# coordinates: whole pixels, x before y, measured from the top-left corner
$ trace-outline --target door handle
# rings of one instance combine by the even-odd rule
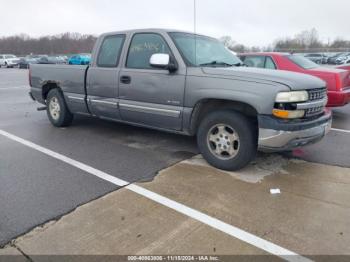
[[[120,78],[120,82],[126,84],[130,84],[131,82],[131,77],[129,76],[123,75],[125,76],[121,76]]]

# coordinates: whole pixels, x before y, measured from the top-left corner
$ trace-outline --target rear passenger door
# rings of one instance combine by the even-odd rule
[[[122,70],[120,75],[119,94],[120,101],[119,105],[121,118],[125,121],[151,126],[175,130],[180,130],[182,127],[182,117],[185,82],[185,73],[181,70],[174,72],[169,72],[169,70],[152,68],[150,64],[150,59],[153,54],[158,53],[168,54],[175,60],[173,53],[168,44],[165,38],[169,36],[156,33],[135,33],[131,38],[125,63],[125,67]]]
[[[110,35],[105,37],[100,45],[99,49],[94,52],[98,52],[93,65],[88,69],[87,82],[87,99],[90,110],[92,114],[102,118],[120,119],[118,107],[118,95],[120,68],[120,58],[125,40],[125,34],[118,34],[116,35]]]

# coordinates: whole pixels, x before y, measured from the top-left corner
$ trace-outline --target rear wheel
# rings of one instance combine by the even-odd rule
[[[197,141],[199,149],[205,159],[213,166],[224,170],[233,171],[238,170],[246,166],[250,161],[254,159],[257,151],[257,134],[256,129],[249,119],[241,114],[234,111],[227,110],[223,110],[208,114],[201,122],[197,134]]]
[[[49,91],[46,102],[47,104],[47,114],[50,121],[54,126],[59,127],[65,127],[71,125],[74,116],[73,115],[69,110],[62,94],[59,89],[53,89]]]

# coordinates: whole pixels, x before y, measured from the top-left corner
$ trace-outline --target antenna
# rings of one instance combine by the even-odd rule
[[[194,17],[194,22],[193,20],[194,24],[194,50],[195,60],[195,64],[197,64],[197,37],[196,33],[197,29],[197,20],[196,22],[197,18],[196,15],[197,15],[196,13],[197,9],[196,0],[193,0],[193,3],[194,7],[193,5]]]

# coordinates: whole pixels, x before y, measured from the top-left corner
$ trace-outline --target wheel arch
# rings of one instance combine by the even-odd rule
[[[239,101],[226,99],[203,99],[198,101],[194,107],[191,115],[190,126],[190,132],[193,136],[196,134],[198,127],[203,118],[208,114],[215,111],[222,110],[231,110],[240,113],[245,116],[249,118],[253,122],[258,130],[258,113],[257,109],[253,106],[247,103]]]
[[[45,83],[44,83],[42,87],[42,96],[45,101],[47,98],[48,93],[53,89],[57,89],[61,91],[62,92],[61,88],[57,82],[49,81]]]

